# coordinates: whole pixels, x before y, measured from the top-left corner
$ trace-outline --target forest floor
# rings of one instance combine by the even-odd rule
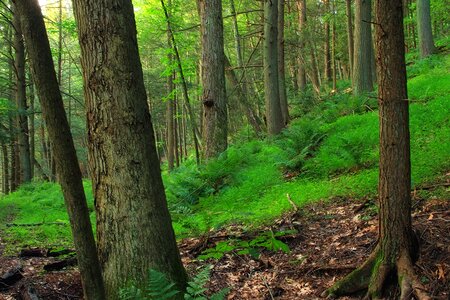
[[[375,245],[377,233],[377,220],[374,199],[353,199],[335,198],[324,202],[316,202],[300,208],[295,207],[267,228],[260,228],[260,232],[247,232],[240,226],[234,225],[198,238],[190,238],[179,241],[179,246],[185,266],[190,274],[194,274],[207,265],[211,266],[211,276],[208,288],[214,292],[226,287],[230,289],[227,299],[318,299],[323,291],[363,262]],[[419,277],[434,299],[450,299],[450,199],[442,199],[434,197],[430,199],[422,199],[413,192],[413,225],[420,238],[420,258],[415,267]],[[46,257],[22,257],[16,256],[2,257],[2,243],[0,234],[0,276],[15,268],[20,268],[20,275],[24,277],[10,287],[0,286],[0,299],[31,299],[19,295],[36,293],[43,299],[82,299],[82,292],[77,267],[69,267],[60,271],[47,272],[43,270],[44,266],[62,258]],[[289,233],[276,238],[289,246],[289,252],[261,250],[258,257],[249,255],[237,255],[237,248],[221,254],[222,258],[203,261],[198,259],[198,255],[222,242],[231,244],[235,241],[252,241],[268,232],[281,232]],[[45,256],[47,249],[33,251],[30,256]],[[356,295],[345,299],[360,299],[361,295]]]

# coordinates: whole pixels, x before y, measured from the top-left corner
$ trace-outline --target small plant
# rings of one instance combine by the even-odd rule
[[[270,230],[262,233],[250,241],[236,239],[218,242],[215,247],[205,250],[198,258],[202,260],[206,260],[211,258],[216,259],[222,258],[226,253],[235,252],[239,255],[250,255],[255,258],[259,257],[261,248],[271,251],[278,251],[280,250],[286,253],[290,252],[289,246],[283,242],[277,239],[277,237],[286,236],[284,235],[296,233],[297,231],[293,230],[274,232]]]
[[[176,289],[175,284],[166,278],[165,274],[155,270],[151,269],[149,273],[148,283],[144,290],[132,285],[125,289],[121,289],[119,297],[122,300],[165,300],[172,299],[181,292]],[[220,300],[224,299],[229,290],[228,288],[220,290],[220,291],[208,297],[206,295],[207,289],[205,286],[209,280],[210,274],[211,266],[207,266],[189,281],[186,291],[184,295],[184,299],[189,300]]]

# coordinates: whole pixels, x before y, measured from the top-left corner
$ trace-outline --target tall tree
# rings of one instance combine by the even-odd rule
[[[278,48],[278,68],[279,90],[280,104],[283,120],[283,124],[286,125],[289,121],[289,113],[287,96],[285,72],[285,41],[284,30],[285,24],[284,20],[285,8],[285,0],[278,0],[278,26],[277,24],[278,31],[278,36],[277,40]]]
[[[99,261],[97,256],[95,242],[82,182],[82,178],[71,133],[65,112],[63,103],[58,84],[45,25],[39,4],[37,0],[16,0],[17,9],[21,18],[21,23],[30,59],[30,63],[43,114],[47,127],[58,174],[68,213],[77,254],[78,263],[80,270],[85,297],[87,299],[101,300],[105,298]]]
[[[169,96],[166,100],[166,117],[167,131],[166,135],[167,145],[167,156],[168,168],[169,172],[174,168],[175,152],[176,151],[175,144],[175,123],[174,116],[175,118],[174,109],[174,104],[175,100],[174,95],[175,95],[174,90],[175,89],[174,82],[174,73],[171,69],[168,77],[167,75],[167,92]],[[167,27],[167,35],[168,41],[167,41],[169,49],[171,50],[173,49],[170,30]],[[173,60],[173,55],[171,52],[168,54],[169,68],[172,68]],[[168,4],[169,10],[171,7],[171,1],[169,0]]]
[[[201,21],[202,49],[201,76],[202,86],[203,124],[203,139],[204,155],[206,159],[214,157],[226,150],[227,146],[228,130],[227,110],[225,84],[225,71],[224,66],[225,62],[224,51],[223,26],[222,13],[222,0],[199,0]]]
[[[80,41],[88,125],[89,159],[94,196],[96,201],[98,251],[105,283],[107,299],[117,299],[119,291],[130,279],[143,286],[147,278],[148,270],[152,268],[165,273],[181,291],[185,289],[187,277],[179,255],[167,205],[155,143],[139,55],[133,6],[131,0],[73,0],[74,9]]]
[[[31,176],[30,146],[28,136],[28,125],[27,108],[26,87],[25,64],[25,53],[22,32],[19,16],[15,10],[13,18],[14,32],[15,67],[16,99],[16,103],[18,111],[17,121],[18,133],[18,140],[20,171],[21,172],[19,182],[31,182]]]
[[[354,41],[353,28],[352,13],[352,9],[351,5],[352,1],[350,0],[346,0],[346,5],[347,23],[347,27],[348,47],[348,53],[350,74],[350,78],[352,78],[353,69],[354,53]]]
[[[368,288],[367,299],[381,299],[391,278],[396,275],[401,291],[400,300],[410,300],[412,295],[421,300],[430,299],[426,293],[420,281],[414,273],[413,265],[418,256],[417,239],[412,229],[411,220],[411,190],[409,115],[407,97],[406,72],[403,23],[402,0],[376,0],[376,13],[377,74],[379,79],[378,95],[380,130],[380,161],[379,184],[379,214],[378,243],[371,255],[363,265],[338,282],[324,293],[333,296],[340,296]]]
[[[277,27],[278,11],[278,0],[264,0],[264,83],[265,97],[266,113],[267,127],[269,135],[277,135],[283,128],[283,118],[280,103],[278,69],[278,50],[277,43],[278,31]]]
[[[353,90],[355,95],[359,95],[373,90],[372,65],[371,58],[373,55],[373,51],[371,27],[371,0],[355,0],[355,31],[354,48],[353,73]]]
[[[433,37],[431,23],[430,4],[430,0],[417,0],[417,25],[419,41],[419,45],[420,57],[424,58],[436,52],[436,48],[433,41]]]
[[[299,46],[299,50],[300,52],[298,65],[298,84],[300,91],[304,92],[306,89],[306,64],[305,60],[306,54],[305,52],[306,40],[306,0],[297,0],[298,15],[299,33],[299,39],[300,37]]]
[[[323,73],[324,79],[329,83],[332,79],[331,60],[330,39],[330,23],[329,19],[330,9],[330,0],[324,0],[325,14],[325,20],[324,29],[325,33],[324,52],[324,75]]]

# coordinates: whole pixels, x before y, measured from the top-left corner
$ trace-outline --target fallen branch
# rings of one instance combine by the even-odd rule
[[[70,224],[63,222],[52,222],[46,223],[42,222],[44,223],[26,223],[22,224],[14,223],[8,223],[7,222],[6,227],[30,227],[48,225],[56,225],[65,226]]]
[[[48,264],[44,266],[44,270],[47,271],[56,271],[61,270],[66,267],[73,266],[77,265],[77,260],[74,256],[73,258],[69,258],[64,260],[53,263]]]

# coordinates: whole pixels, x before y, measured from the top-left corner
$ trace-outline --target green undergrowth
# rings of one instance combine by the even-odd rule
[[[250,139],[247,133],[234,137],[234,143],[223,155],[198,168],[192,158],[170,173],[164,172],[163,176],[174,228],[178,238],[196,235],[231,224],[241,224],[249,229],[270,223],[284,212],[292,208],[287,195],[299,206],[318,200],[329,200],[337,197],[356,198],[375,195],[377,191],[378,171],[378,115],[375,93],[362,97],[353,97],[342,88],[342,92],[316,100],[309,95],[303,95],[309,104],[304,106],[300,97],[290,99],[294,118],[290,126],[275,138],[262,140]],[[449,148],[450,124],[450,56],[437,55],[425,60],[408,64],[410,112],[412,175],[412,186],[418,186],[435,181],[442,174],[450,169]],[[8,214],[15,214],[14,223],[68,222],[59,186],[53,184],[35,182],[0,200],[0,222],[5,225]],[[36,245],[58,245],[71,243],[69,226],[57,225],[45,225],[33,227],[0,227],[7,239],[14,240],[19,244]],[[92,211],[92,196],[90,184],[85,184],[89,204]],[[349,86],[344,82],[343,87]]]

